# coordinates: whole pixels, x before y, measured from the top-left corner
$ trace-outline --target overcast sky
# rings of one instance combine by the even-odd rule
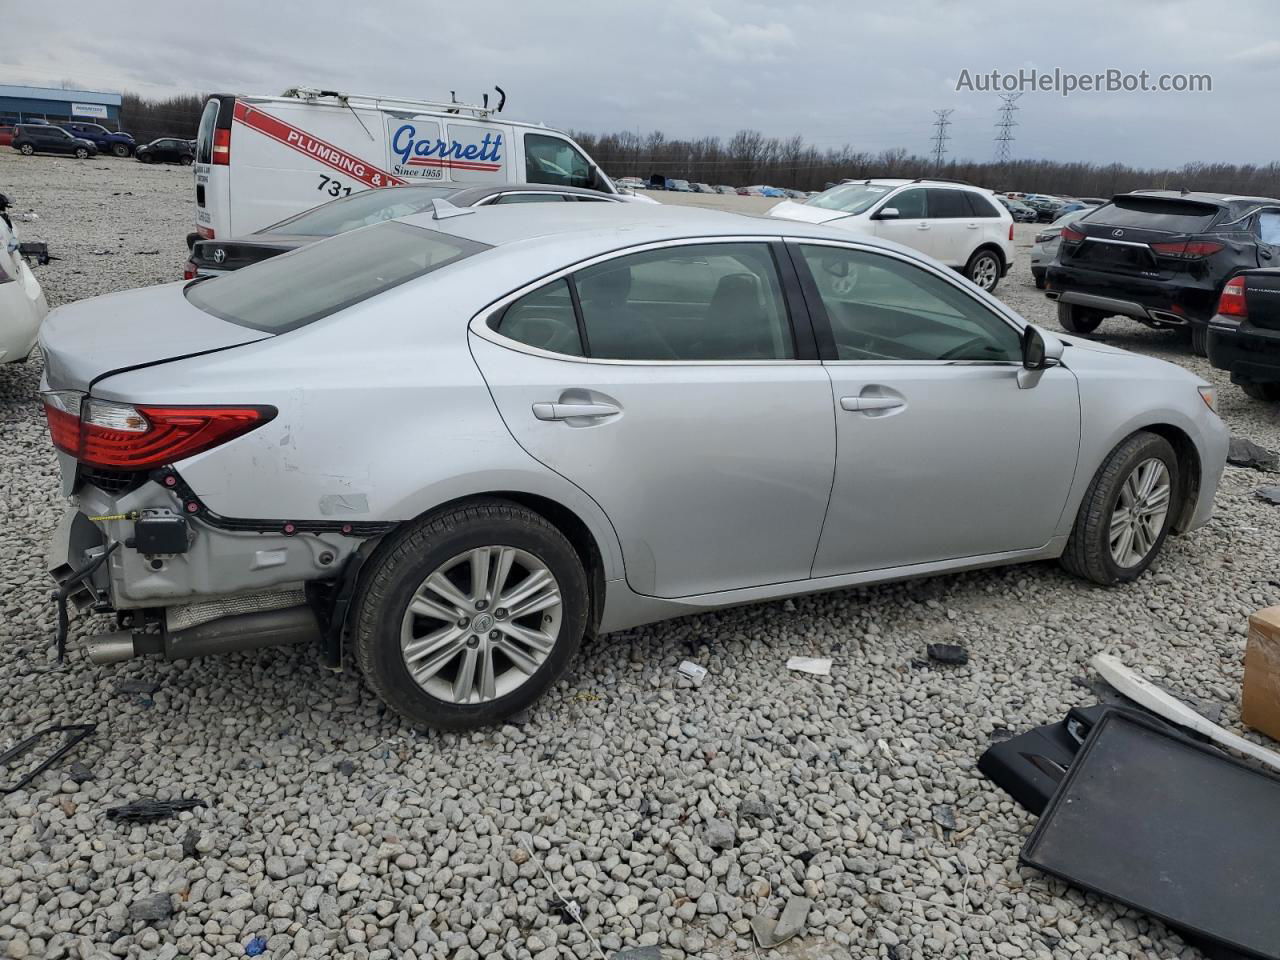
[[[740,128],[875,151],[895,147],[929,153],[933,110],[951,108],[951,156],[991,159],[999,99],[995,93],[955,90],[962,73],[1040,71],[1211,74],[1211,93],[1027,93],[1018,101],[1013,156],[1168,166],[1195,160],[1266,163],[1280,159],[1280,4],[1271,0],[1073,0],[1069,2],[900,0],[871,4],[842,0],[778,3],[689,0],[448,3],[392,3],[310,0],[306,4],[227,0],[213,4],[72,0],[49,3],[0,0],[5,41],[0,46],[0,82],[56,85],[69,80],[97,90],[132,90],[149,97],[191,91],[275,94],[294,83],[355,93],[474,99],[497,83],[507,90],[510,117],[591,131],[662,129],[670,136],[731,135]]]

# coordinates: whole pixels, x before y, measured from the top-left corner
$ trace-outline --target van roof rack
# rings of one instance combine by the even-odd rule
[[[291,87],[283,92],[282,97],[308,100],[335,99],[347,104],[352,100],[367,101],[382,104],[420,108],[424,106],[444,112],[458,114],[466,113],[483,119],[502,111],[506,101],[505,91],[501,87],[494,85],[499,98],[496,107],[489,107],[489,94],[484,94],[482,105],[458,102],[455,91],[451,91],[451,101],[419,100],[407,98],[345,93],[302,86]]]

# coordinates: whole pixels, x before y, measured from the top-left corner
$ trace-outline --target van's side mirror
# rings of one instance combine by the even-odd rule
[[[1021,340],[1022,362],[1024,369],[1031,371],[1040,371],[1057,365],[1061,359],[1065,345],[1061,340],[1046,334],[1033,325],[1029,324],[1023,328]]]
[[[899,218],[900,214],[898,208],[892,207],[887,207],[882,209],[875,214],[874,219],[894,219]]]

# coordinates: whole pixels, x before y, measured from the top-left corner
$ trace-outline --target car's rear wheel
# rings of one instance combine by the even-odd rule
[[[89,155],[88,149],[81,147],[75,149],[74,156],[78,159],[87,159]]]
[[[1107,458],[1093,478],[1081,504],[1061,562],[1069,572],[1103,585],[1130,582],[1142,574],[1157,556],[1173,522],[1181,489],[1181,476],[1176,454],[1166,439],[1150,432],[1140,430],[1121,443]]]
[[[19,151],[25,156],[29,156],[33,155],[35,151],[33,145],[25,143],[19,147]]]
[[[1033,274],[1033,279],[1036,289],[1044,289],[1046,285],[1046,278],[1044,273]]]
[[[578,648],[587,624],[589,603],[586,573],[574,548],[558,530],[538,514],[506,501],[480,501],[451,508],[418,522],[377,553],[365,572],[353,629],[356,660],[371,688],[396,711],[416,725],[450,729],[467,729],[492,724],[529,705],[563,674]]]
[[[128,146],[122,143],[117,143],[112,145],[112,154],[118,158],[127,158],[130,152]]]
[[[1280,383],[1271,382],[1265,383],[1252,382],[1240,384],[1241,388],[1247,396],[1254,400],[1271,402],[1280,400]]]
[[[1195,356],[1202,357],[1207,357],[1207,326],[1200,324],[1192,324],[1190,327],[1190,343],[1192,352]]]
[[[1076,304],[1065,303],[1059,302],[1057,306],[1058,320],[1059,324],[1066,332],[1074,334],[1090,334],[1099,327],[1105,317],[1100,311],[1082,307]]]
[[[965,269],[965,276],[976,285],[987,292],[993,292],[998,284],[1002,270],[1002,263],[999,256],[992,251],[983,249],[975,252],[970,258]]]

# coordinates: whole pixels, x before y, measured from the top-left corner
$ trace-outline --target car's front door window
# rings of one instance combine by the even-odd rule
[[[530,183],[542,183],[589,188],[593,186],[593,171],[587,158],[569,142],[559,137],[541,134],[526,134],[524,139],[526,171],[526,181]]]
[[[905,260],[883,254],[826,245],[801,245],[801,250],[828,318],[839,359],[861,361],[948,361],[957,360],[1017,362],[1021,356],[1020,336],[1012,326],[959,287]]]
[[[898,212],[898,219],[922,219],[929,215],[926,204],[926,190],[918,188],[913,188],[901,192],[891,197],[885,204],[885,208],[896,208]]]

